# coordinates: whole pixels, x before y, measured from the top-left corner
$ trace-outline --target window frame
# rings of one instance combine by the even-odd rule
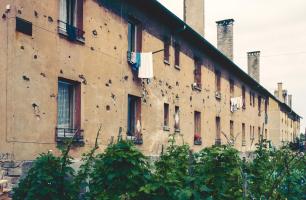
[[[128,103],[127,122],[127,135],[130,136],[139,136],[141,133],[141,97],[136,96],[129,94],[128,95]],[[138,121],[139,120],[140,126],[140,130],[138,133],[137,126]]]
[[[164,117],[163,128],[165,131],[169,131],[170,130],[169,125],[170,119],[169,115],[170,117],[170,107],[168,103],[164,103],[164,108],[163,106],[164,110]]]
[[[197,111],[194,111],[194,144],[196,145],[200,145],[202,144],[201,123],[201,112]]]

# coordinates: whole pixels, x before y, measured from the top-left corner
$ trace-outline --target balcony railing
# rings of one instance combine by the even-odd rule
[[[59,32],[67,36],[67,38],[71,41],[84,41],[84,36],[85,32],[82,30],[66,22],[58,20],[59,25],[58,28]]]
[[[55,131],[56,133],[56,142],[58,143],[62,143],[66,141],[72,140],[73,143],[78,143],[76,144],[84,145],[84,140],[83,133],[84,131],[80,129],[64,128],[59,128],[57,127]]]

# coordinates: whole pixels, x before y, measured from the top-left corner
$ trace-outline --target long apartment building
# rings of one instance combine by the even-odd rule
[[[260,51],[248,52],[249,66],[249,75],[241,70],[233,61],[233,19],[218,21],[218,50],[204,38],[204,1],[185,0],[184,22],[154,0],[54,0],[50,1],[32,0],[0,0],[0,7],[0,93],[0,152],[17,160],[33,160],[39,153],[51,150],[58,152],[56,147],[68,138],[74,137],[73,156],[78,157],[94,145],[96,134],[101,123],[102,127],[99,143],[102,150],[121,133],[123,138],[133,140],[146,155],[158,155],[167,142],[170,134],[175,134],[178,143],[186,142],[196,151],[211,145],[232,143],[240,152],[253,151],[260,137],[270,140],[274,146],[279,146],[285,141],[289,141],[299,133],[299,124],[300,116],[294,112],[288,104],[272,94],[259,83],[259,61]],[[138,65],[139,57],[147,64]],[[140,70],[145,70],[146,76],[140,76]]]

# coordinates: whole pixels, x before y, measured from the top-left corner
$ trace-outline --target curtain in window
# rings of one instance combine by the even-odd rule
[[[66,83],[60,82],[59,81],[58,94],[58,128],[72,128],[72,126],[71,107],[71,85]]]
[[[66,32],[67,15],[67,0],[60,0],[60,10],[59,21],[60,19],[59,24],[59,26],[60,30]]]

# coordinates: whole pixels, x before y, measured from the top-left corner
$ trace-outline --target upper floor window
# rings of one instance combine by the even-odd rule
[[[76,40],[83,41],[84,39],[83,34],[84,36],[83,25],[83,0],[60,0],[60,6],[59,27],[59,32],[67,36],[69,40],[76,41]]]
[[[246,138],[245,127],[245,123],[242,123],[242,146],[245,146],[246,144]]]
[[[262,100],[261,96],[258,96],[258,115],[261,116],[261,108]]]
[[[194,60],[195,69],[194,70],[194,79],[195,87],[196,89],[200,89],[202,85],[201,76],[202,72],[201,74],[201,62],[199,58],[195,57]]]
[[[164,63],[169,64],[170,64],[170,39],[167,37],[165,37],[164,40]]]
[[[176,68],[180,68],[180,45],[177,43],[175,43],[174,46],[174,52],[175,50],[174,54],[175,52],[174,57],[174,63]]]
[[[216,92],[221,93],[221,72],[217,70],[215,70],[215,86]]]
[[[142,27],[140,22],[134,19],[130,19],[130,20],[128,23],[128,51],[133,52],[141,52],[142,48]]]
[[[246,91],[245,86],[242,86],[242,108],[245,109],[246,107]]]
[[[233,143],[235,138],[234,133],[234,121],[230,120],[230,138]]]
[[[234,80],[230,79],[229,81],[230,85],[230,96],[233,97],[234,97]]]

